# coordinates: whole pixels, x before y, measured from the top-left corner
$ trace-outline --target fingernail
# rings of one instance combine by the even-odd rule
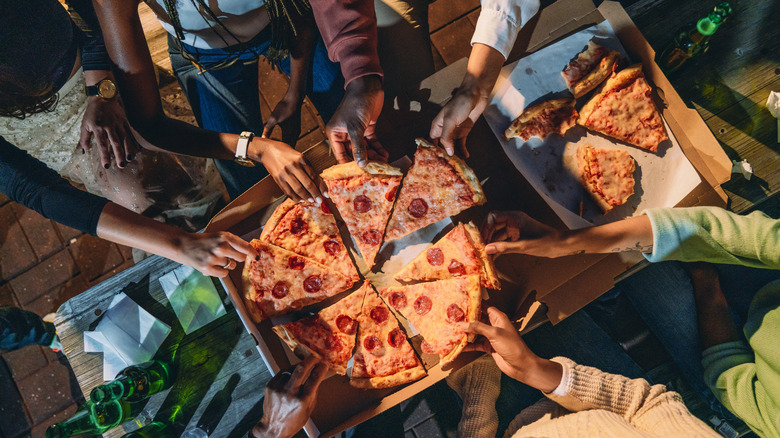
[[[121,161],[123,162],[120,162],[119,166],[120,168],[124,168],[126,166],[126,162],[125,161]]]
[[[312,198],[308,198],[308,202],[311,203],[315,202],[314,201],[314,199]]]
[[[260,260],[260,256],[258,254],[255,258],[255,261],[259,261]]]
[[[133,157],[133,155],[132,154],[128,154],[127,157],[127,161],[132,161]]]
[[[316,199],[316,203],[317,205],[321,205],[322,201],[322,198],[321,197],[317,197]]]
[[[329,194],[327,192],[323,192],[323,196],[326,198],[329,198]]]
[[[362,159],[358,161],[358,166],[361,167],[365,167],[367,163],[367,161]]]
[[[109,169],[110,165],[109,164],[105,164],[104,167],[105,169]]]
[[[85,154],[86,152],[86,150],[84,149],[82,149],[82,154]]]

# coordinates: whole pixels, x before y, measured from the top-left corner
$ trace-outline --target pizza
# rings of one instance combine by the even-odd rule
[[[358,292],[363,291],[365,297],[358,319],[358,333],[350,383],[353,386],[361,388],[384,388],[407,383],[417,380],[427,375],[426,371],[392,312],[377,294],[367,280]]]
[[[314,260],[273,245],[255,238],[249,243],[258,251],[258,258],[247,257],[242,274],[244,301],[253,321],[257,323],[270,317],[286,313],[323,300],[349,288],[353,284],[350,279]]]
[[[376,255],[381,247],[385,230],[403,174],[399,169],[384,163],[370,162],[362,169],[354,161],[333,166],[323,171],[321,177],[327,185],[329,195],[347,226],[369,268],[373,266]]]
[[[406,282],[413,281],[426,281],[473,275],[478,275],[482,286],[492,289],[501,289],[492,259],[485,252],[485,246],[477,229],[471,222],[467,224],[459,224],[437,242],[418,255],[393,277],[397,280]]]
[[[421,139],[416,139],[418,146],[415,154],[414,162],[403,181],[393,213],[388,223],[384,240],[389,241],[397,239],[437,221],[456,214],[472,206],[484,204],[486,199],[481,186],[473,170],[468,167],[463,160],[455,156],[449,157],[444,150]]]
[[[661,118],[651,97],[651,89],[643,74],[641,64],[637,64],[616,73],[606,81],[598,93],[591,98],[580,111],[578,123],[587,128],[651,151],[656,153],[659,143],[668,139]]]
[[[581,182],[605,213],[617,206],[624,204],[634,192],[635,181],[633,175],[635,168],[635,162],[627,151],[613,149],[598,149],[586,144],[577,149],[577,167]]]
[[[472,322],[478,320],[481,310],[481,292],[479,276],[468,276],[404,286],[386,288],[379,291],[383,298],[404,317],[411,322],[424,338],[421,347],[423,353],[440,355],[442,365],[446,365],[456,358],[468,342],[470,336],[455,324],[461,322]]]
[[[354,283],[360,279],[356,269],[341,238],[336,221],[326,202],[319,203],[305,201],[298,202],[288,199],[279,205],[264,226],[260,239],[298,254],[311,258],[346,277]]]
[[[506,130],[504,134],[507,140],[513,137],[518,137],[526,141],[535,136],[545,139],[549,135],[553,133],[564,135],[566,131],[575,125],[577,120],[578,114],[575,108],[575,101],[571,98],[561,98],[542,102],[538,104],[525,109],[510,125]]]
[[[361,289],[352,293],[330,306],[313,315],[291,323],[273,327],[273,329],[288,345],[294,351],[301,349],[310,354],[314,355],[324,362],[335,372],[342,375],[346,373],[348,361],[352,357],[358,326],[358,319],[365,293]]]
[[[567,65],[561,73],[567,85],[573,94],[575,98],[581,97],[599,85],[613,73],[617,66],[621,55],[618,52],[610,50],[589,40],[587,47],[573,59]]]

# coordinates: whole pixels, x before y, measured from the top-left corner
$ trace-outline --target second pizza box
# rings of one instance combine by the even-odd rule
[[[618,3],[609,1],[596,8],[590,0],[561,0],[543,9],[523,30],[513,52],[515,58],[538,50],[562,38],[607,20],[630,57],[643,63],[645,73],[658,95],[663,116],[686,156],[701,177],[701,182],[677,205],[681,206],[710,205],[725,206],[726,196],[720,186],[730,176],[730,163],[714,137],[696,111],[687,107],[653,61],[654,52]],[[517,255],[505,255],[496,260],[503,284],[503,291],[491,293],[491,302],[528,328],[545,319],[557,323],[611,288],[617,279],[635,270],[643,258],[635,252],[609,255],[578,255],[551,260]],[[482,180],[488,203],[456,217],[456,221],[479,220],[490,210],[522,210],[541,221],[563,229],[564,223],[508,159],[487,124],[480,120],[470,134],[468,146],[472,156],[467,162]],[[409,385],[379,390],[362,390],[351,387],[346,377],[334,375],[323,382],[315,410],[305,430],[311,436],[331,436],[372,417],[424,390],[477,356],[464,353],[448,370],[436,365],[429,369],[429,376]],[[431,119],[464,77],[466,61],[462,60],[444,69],[422,83],[419,88],[400,98],[383,112],[386,128],[380,139],[391,149],[413,151],[415,136],[426,136]],[[212,220],[206,231],[227,230],[243,236],[255,234],[270,216],[282,193],[271,178],[266,178],[234,201]],[[240,298],[241,266],[223,281],[271,372],[289,367],[297,360],[273,332],[267,322],[256,325],[251,322]],[[320,171],[335,163],[324,143],[307,150],[305,155],[311,166]]]

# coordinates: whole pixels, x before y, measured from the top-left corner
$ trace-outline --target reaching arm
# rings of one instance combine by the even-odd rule
[[[107,50],[114,64],[114,71],[130,124],[150,143],[176,153],[228,160],[233,159],[239,135],[209,131],[166,117],[163,111],[150,53],[143,32],[135,0],[92,0],[102,28],[113,29],[104,35]],[[248,146],[248,158],[263,164],[285,193],[296,200],[319,197],[323,186],[314,182],[315,176],[301,154],[283,143],[256,135]]]
[[[651,252],[653,245],[653,235],[650,222],[647,216],[639,216],[603,225],[577,230],[560,231],[539,222],[522,212],[490,212],[482,229],[482,236],[485,242],[491,242],[486,247],[487,254],[519,253],[542,257],[554,258],[569,255],[592,253],[605,253],[631,251]]]

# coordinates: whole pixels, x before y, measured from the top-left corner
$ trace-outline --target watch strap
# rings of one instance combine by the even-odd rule
[[[94,85],[90,85],[85,87],[85,93],[87,97],[96,96],[100,95],[99,94],[98,84]]]
[[[254,136],[254,133],[249,131],[243,131],[240,135],[236,148],[235,158],[243,160],[247,160],[247,154],[248,146],[250,142]]]

